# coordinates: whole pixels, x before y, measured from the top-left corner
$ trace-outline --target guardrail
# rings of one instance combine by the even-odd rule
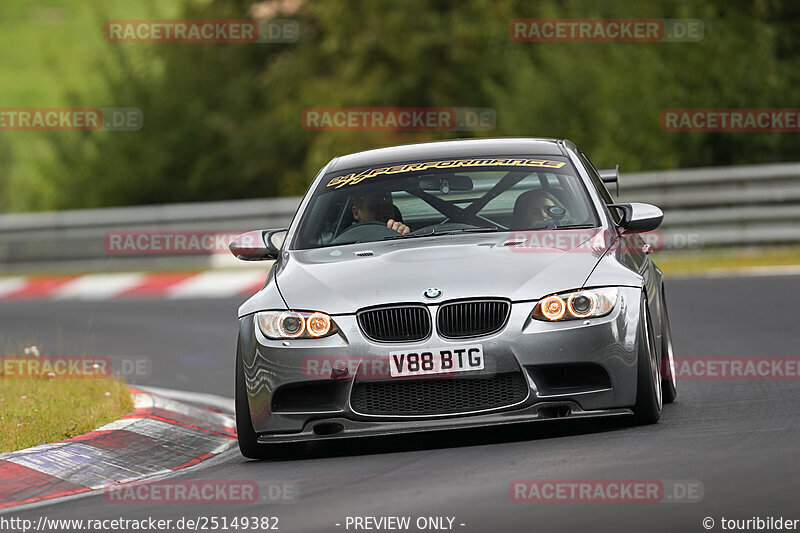
[[[218,262],[224,265],[237,266],[247,264],[235,260],[229,253],[203,254],[114,254],[107,251],[106,233],[110,231],[190,231],[214,233],[235,233],[259,228],[288,226],[299,204],[299,197],[280,198],[175,204],[0,215],[0,274],[25,273],[137,270],[193,270],[209,268]]]
[[[771,164],[645,172],[620,175],[620,201],[637,201],[655,204],[664,209],[665,217],[662,228],[666,248],[698,247],[719,246],[755,246],[777,244],[800,243],[800,163],[777,163]]]
[[[291,220],[299,203],[299,197],[212,202],[0,215],[0,273],[62,272],[69,271],[106,271],[136,269],[200,269],[215,265],[231,265],[238,264],[226,254],[178,255],[116,255],[107,253],[104,237],[108,231],[177,230],[220,232],[236,232],[250,229],[286,226]],[[754,245],[800,243],[800,162],[690,169],[621,174],[619,201],[639,201],[656,204],[664,209],[663,242],[665,249],[695,248],[713,246]]]

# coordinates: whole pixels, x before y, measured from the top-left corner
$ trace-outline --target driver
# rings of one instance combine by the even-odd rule
[[[395,214],[395,209],[389,194],[371,194],[358,197],[354,200],[352,208],[352,214],[356,223],[376,222],[385,223],[386,227],[406,236],[410,231],[409,227],[399,221],[394,220]]]

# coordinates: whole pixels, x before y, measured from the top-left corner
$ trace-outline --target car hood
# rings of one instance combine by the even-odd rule
[[[458,235],[378,242],[289,252],[277,267],[275,279],[279,290],[289,309],[321,311],[331,314],[349,314],[365,307],[401,302],[431,303],[470,297],[501,297],[516,301],[538,299],[549,294],[581,287],[605,251],[605,243],[600,239],[601,229],[579,231],[559,230],[557,238],[546,239],[540,232],[525,232],[484,235]],[[427,288],[438,288],[443,294],[434,300],[424,297]]]

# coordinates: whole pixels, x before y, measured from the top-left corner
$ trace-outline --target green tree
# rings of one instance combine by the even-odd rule
[[[320,167],[335,155],[392,144],[477,135],[567,137],[581,145],[600,166],[619,162],[624,171],[796,159],[794,135],[783,133],[670,133],[662,131],[658,118],[664,108],[711,107],[795,107],[798,81],[798,7],[792,1],[764,0],[737,3],[679,0],[634,5],[626,0],[611,0],[595,6],[584,1],[472,0],[408,0],[401,2],[340,1],[298,3],[299,11],[277,15],[299,21],[301,38],[292,44],[109,44],[114,60],[103,62],[108,105],[141,107],[145,125],[139,133],[98,132],[76,135],[53,135],[50,139],[58,158],[43,169],[58,193],[60,207],[155,203],[301,194]],[[704,40],[692,43],[523,43],[510,40],[507,29],[512,18],[696,18],[705,21]],[[300,123],[301,112],[307,107],[366,107],[370,106],[494,107],[498,126],[490,132],[306,131]],[[184,18],[243,18],[251,3],[215,0],[207,4],[186,4]]]

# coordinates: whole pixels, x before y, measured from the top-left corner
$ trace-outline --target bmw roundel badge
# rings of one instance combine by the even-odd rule
[[[437,298],[441,296],[442,292],[440,289],[436,288],[429,288],[424,292],[424,296],[427,298],[433,299]]]

